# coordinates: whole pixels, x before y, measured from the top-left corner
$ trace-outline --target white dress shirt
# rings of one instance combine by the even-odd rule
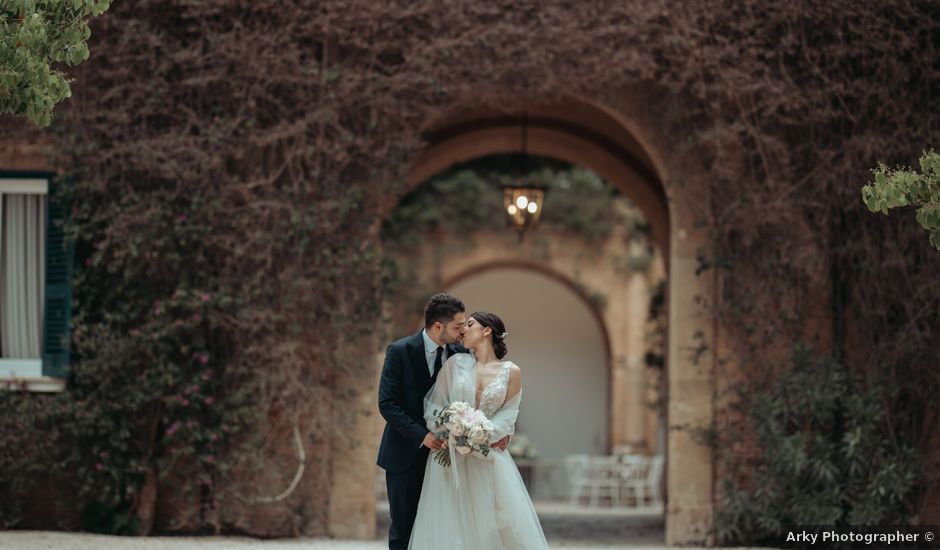
[[[434,364],[438,346],[427,334],[426,329],[422,331],[425,347],[426,358],[430,375],[433,377],[434,371]],[[448,350],[446,345],[445,345],[441,355],[442,364],[448,359]]]

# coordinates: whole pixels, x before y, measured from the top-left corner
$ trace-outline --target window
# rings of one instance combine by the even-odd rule
[[[62,229],[55,221],[61,218],[61,209],[49,201],[51,175],[38,173],[14,174],[0,174],[0,382],[15,379],[26,381],[28,389],[44,391],[61,389],[68,359],[67,332],[71,293],[68,284],[70,260]]]

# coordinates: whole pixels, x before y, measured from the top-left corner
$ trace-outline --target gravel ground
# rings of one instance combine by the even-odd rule
[[[242,537],[122,537],[101,535],[44,531],[0,531],[0,549],[7,550],[214,550],[232,549],[239,550],[382,550],[388,547],[384,539],[388,524],[387,507],[380,505],[377,514],[376,526],[380,539],[368,541],[338,540],[319,538],[264,540]],[[561,503],[537,502],[536,506],[547,538],[551,547],[569,550],[595,550],[603,548],[615,550],[647,550],[664,549],[662,509],[624,510],[573,508]]]
[[[159,537],[137,538],[119,537],[78,533],[66,533],[39,531],[0,531],[0,548],[20,550],[170,550],[221,550],[225,549],[248,550],[382,550],[388,547],[384,541],[359,541],[320,539],[261,540],[238,537]],[[618,550],[638,549],[653,550],[665,546],[606,545],[600,546],[596,545],[584,546],[564,544],[552,544],[552,548],[564,548],[570,550],[595,550],[599,548],[608,548]]]

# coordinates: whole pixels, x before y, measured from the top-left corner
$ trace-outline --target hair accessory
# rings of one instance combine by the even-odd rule
[[[508,332],[504,332],[499,335],[500,340],[501,339],[505,339],[509,334]]]

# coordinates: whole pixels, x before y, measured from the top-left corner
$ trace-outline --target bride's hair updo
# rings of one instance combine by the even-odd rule
[[[498,316],[492,313],[479,311],[472,314],[471,317],[476,320],[479,324],[492,330],[491,337],[496,357],[501,360],[508,352],[504,339],[508,336],[503,322]]]

